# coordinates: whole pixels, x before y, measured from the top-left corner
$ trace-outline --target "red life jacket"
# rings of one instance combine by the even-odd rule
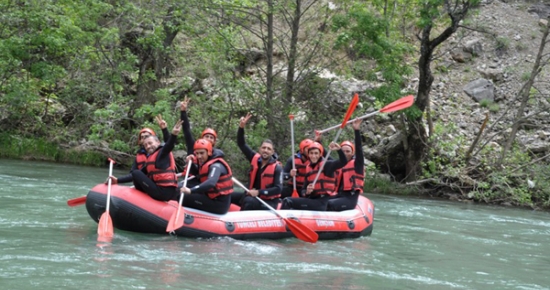
[[[232,172],[230,167],[225,160],[219,157],[216,157],[209,160],[202,165],[199,165],[199,172],[198,177],[201,183],[206,181],[208,178],[208,174],[209,168],[213,163],[218,162],[222,163],[226,168],[228,172],[227,174],[221,176],[217,182],[214,188],[209,189],[206,193],[210,199],[214,199],[221,195],[228,195],[232,193],[233,189]]]
[[[314,189],[311,195],[323,195],[327,194],[332,196],[336,195],[335,188],[336,190],[336,175],[333,177],[326,176],[323,172],[321,172],[317,181],[314,186]],[[321,165],[324,161],[322,158],[312,169],[309,162],[307,164],[307,168],[308,170],[305,177],[309,184],[313,183],[319,171]]]
[[[305,179],[307,168],[306,169],[307,159],[305,162],[296,154],[294,155],[295,163],[295,167],[297,171],[296,176],[296,188],[298,189],[302,188],[305,181]],[[288,182],[289,185],[293,185],[293,180],[291,177]]]
[[[136,164],[138,170],[143,168],[146,164],[147,160],[147,155],[141,151],[137,153],[136,156],[135,160]]]
[[[260,186],[261,187],[257,189],[264,189],[272,187],[274,183],[274,177],[275,169],[279,162],[279,161],[267,164],[265,170],[261,173]],[[250,182],[249,185],[249,189],[253,189],[253,188],[259,167],[259,160],[262,156],[260,154],[256,153],[250,162],[252,167],[250,171],[249,178]],[[259,195],[260,198],[265,199],[273,199],[278,198],[282,195],[277,195],[266,197]]]
[[[343,182],[342,191],[351,191],[353,192],[358,191],[363,194],[364,178],[364,174],[362,175],[358,174],[355,170],[355,158],[353,158],[340,170],[337,176],[337,185],[336,190],[338,190]]]
[[[176,167],[174,157],[170,151],[170,165],[167,169],[162,169],[156,168],[155,163],[161,147],[159,147],[155,152],[147,157],[146,168],[149,178],[155,182],[158,186],[169,187],[177,187]]]

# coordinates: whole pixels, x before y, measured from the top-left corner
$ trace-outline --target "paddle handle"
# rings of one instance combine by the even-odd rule
[[[260,202],[274,213],[279,217],[284,219],[276,210],[260,198],[256,196],[256,197]],[[239,186],[247,192],[251,191],[239,181],[236,178],[232,177],[233,182]]]
[[[295,160],[294,156],[295,152],[295,147],[294,132],[294,128],[293,123],[294,117],[293,115],[289,115],[290,120],[291,136],[291,144],[292,162],[292,169],[295,169]],[[293,179],[293,190],[296,191],[296,177],[294,174]]]

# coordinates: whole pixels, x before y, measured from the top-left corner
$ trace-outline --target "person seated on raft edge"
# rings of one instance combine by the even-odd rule
[[[191,160],[194,164],[198,164],[193,152],[195,140],[192,134],[190,126],[190,122],[187,113],[187,109],[191,100],[186,96],[183,101],[180,102],[180,118],[182,121],[182,127],[187,151],[186,164]],[[213,151],[213,155],[218,156],[223,158],[225,156],[223,151],[220,149],[215,147],[217,139],[217,134],[215,130],[211,128],[207,128],[202,131],[201,136],[202,139],[206,139],[212,143]],[[188,180],[187,187],[192,187],[200,183],[198,179],[192,179]],[[183,182],[178,183],[178,188],[181,188],[183,186]],[[181,176],[185,176],[185,168],[184,170]]]
[[[140,170],[133,170],[128,175],[118,178],[110,175],[106,182],[111,178],[112,184],[123,183],[133,181],[135,188],[147,194],[155,200],[166,201],[176,199],[178,195],[177,188],[176,166],[172,151],[176,142],[177,136],[180,132],[181,128],[181,121],[177,121],[167,142],[163,146],[156,135],[151,135],[144,139],[142,143],[148,155],[145,166]]]
[[[281,194],[281,198],[291,197],[294,190],[294,181],[293,177],[295,176],[297,190],[302,188],[305,177],[305,173],[307,158],[307,147],[315,141],[310,139],[305,139],[300,142],[298,151],[288,158],[283,169],[283,177],[284,183],[283,188]],[[293,158],[294,160],[294,168],[293,170]]]
[[[302,188],[304,181],[305,177],[306,163],[308,161],[307,150],[309,145],[315,141],[307,138],[301,141],[299,145],[299,150],[292,156],[288,158],[285,165],[283,169],[283,177],[284,183],[281,195],[281,198],[291,197],[294,190],[293,177],[296,176],[296,189],[299,190]],[[316,132],[315,142],[319,142],[320,144],[321,134]],[[295,169],[293,169],[292,159],[294,158]]]
[[[233,192],[232,172],[230,167],[224,159],[213,151],[211,142],[204,139],[198,139],[194,145],[194,151],[198,164],[193,164],[190,169],[190,173],[196,176],[200,183],[192,187],[181,187],[180,192],[185,195],[183,199],[183,206],[210,212],[216,214],[223,214],[227,213],[231,204],[231,195]]]
[[[137,143],[139,147],[138,151],[136,152],[136,156],[130,170],[131,173],[134,170],[139,170],[145,166],[147,158],[147,152],[143,146],[142,143],[144,139],[151,135],[157,135],[152,129],[146,127],[141,129],[138,135]],[[161,128],[163,136],[163,142],[166,143],[170,135],[167,129],[167,123],[163,120],[160,114],[155,117],[160,128]]]
[[[268,210],[268,208],[255,197],[260,198],[275,209],[281,201],[280,198],[282,187],[282,168],[274,153],[274,149],[273,142],[268,139],[263,140],[258,150],[259,154],[253,150],[246,144],[244,128],[252,115],[249,112],[245,117],[241,117],[237,134],[237,142],[238,146],[247,159],[251,163],[251,168],[249,172],[249,192],[239,192],[235,191],[231,196],[231,202],[240,206],[242,211],[249,210]]]
[[[347,159],[347,164],[339,171],[337,178],[336,187],[337,195],[329,199],[327,207],[327,211],[342,211],[356,208],[359,196],[363,193],[365,171],[364,166],[364,159],[360,131],[361,119],[357,119],[352,122],[355,136],[355,146],[349,141],[343,141],[340,145]],[[358,148],[357,152],[354,150]]]
[[[347,161],[346,157],[338,144],[332,141],[329,146],[330,149],[338,152],[339,160],[327,160],[319,177],[315,184],[313,183],[322,164],[326,158],[322,157],[324,152],[323,146],[317,142],[313,142],[308,149],[308,154],[309,160],[306,166],[306,174],[304,184],[300,193],[300,197],[296,198],[288,197],[283,200],[281,209],[292,209],[307,210],[326,211],[329,197],[336,194],[336,171],[346,165]]]

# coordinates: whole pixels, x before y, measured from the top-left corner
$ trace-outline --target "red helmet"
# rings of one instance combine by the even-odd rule
[[[215,139],[217,139],[217,135],[216,131],[210,128],[206,128],[201,134],[201,138],[203,138],[206,134],[210,134],[214,136]]]
[[[299,147],[300,153],[305,154],[306,154],[305,149],[306,151],[307,147],[311,145],[314,141],[310,139],[305,139],[301,141]]]
[[[195,141],[194,146],[194,151],[198,150],[199,149],[203,149],[207,151],[208,156],[211,156],[212,154],[212,143],[205,139],[199,139]]]
[[[323,144],[321,144],[317,142],[312,142],[310,146],[309,144],[308,150],[309,149],[308,151],[312,149],[317,149],[319,150],[321,155],[325,154],[324,153],[324,149],[322,145]]]
[[[353,144],[351,142],[346,140],[347,141],[343,141],[340,145],[340,147],[347,146],[351,147],[352,151],[352,153],[355,153],[355,148]]]
[[[145,128],[141,129],[138,135],[138,141],[137,141],[139,145],[139,141],[141,138],[141,134],[145,132],[150,134],[154,136],[156,136],[156,134],[152,129],[148,128]]]

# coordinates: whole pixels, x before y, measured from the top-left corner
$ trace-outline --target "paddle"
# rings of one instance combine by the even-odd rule
[[[388,113],[398,111],[410,107],[414,102],[414,95],[408,95],[397,100],[387,105],[381,109],[377,111],[361,116],[347,122],[346,124],[352,123],[354,121],[358,119],[365,119],[380,113]],[[336,125],[316,132],[324,133],[342,126],[340,125]]]
[[[346,114],[340,127],[333,141],[334,142],[336,142],[344,127],[346,126],[347,122],[353,113],[359,101],[359,98],[357,93],[355,93],[353,98],[349,106]],[[313,184],[314,187],[318,179],[331,153],[330,146],[327,155],[326,153],[326,158],[324,159],[316,176],[312,184]]]
[[[280,214],[272,207],[260,198],[256,196],[256,197],[262,204],[268,208],[280,218],[284,221],[292,233],[299,239],[308,242],[312,243],[316,243],[318,239],[318,234],[305,225],[295,220],[284,217]],[[246,191],[249,192],[249,189],[233,177],[232,181],[238,185]]]
[[[112,181],[110,177],[112,175],[113,165],[115,162],[113,159],[109,158],[108,159],[110,163],[109,170],[108,188],[107,192],[106,211],[102,214],[98,224],[98,241],[107,242],[111,240],[113,236],[113,227],[112,220],[109,213],[110,203],[111,187]]]
[[[85,204],[86,200],[86,196],[81,196],[81,197],[70,199],[67,202],[68,206],[75,207],[73,206],[78,206],[84,204]]]
[[[70,199],[67,201],[67,205],[71,207],[79,206],[85,204],[86,202],[86,196],[81,196],[81,197]],[[182,175],[182,173],[177,173],[176,175],[177,177],[181,177]],[[195,177],[193,175],[189,180]]]
[[[293,123],[294,117],[291,113],[291,115],[289,115],[290,120],[291,136],[291,150],[292,154],[295,154],[295,147],[294,141],[295,143],[294,136],[294,128]],[[291,197],[295,198],[298,197],[299,197],[296,187],[296,175],[294,175],[293,178],[293,191]],[[293,155],[292,158],[292,169],[294,170],[296,169],[295,164],[295,159]]]
[[[166,232],[172,232],[179,228],[183,226],[184,222],[184,213],[180,213],[182,206],[184,195],[183,191],[180,195],[179,204],[177,211],[173,213],[168,223],[166,230]],[[189,160],[187,166],[183,187],[186,187],[189,174],[191,167],[192,160]]]

